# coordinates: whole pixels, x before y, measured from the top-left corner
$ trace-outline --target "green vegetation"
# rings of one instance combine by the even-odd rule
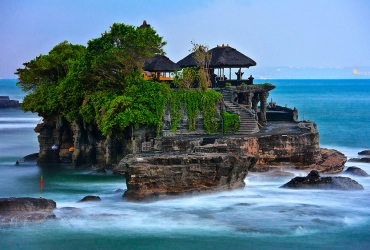
[[[254,84],[250,86],[261,86],[261,87],[273,85],[269,83],[265,83],[261,84]]]
[[[174,75],[175,75],[173,82],[176,87],[183,89],[188,89],[186,90],[193,88],[195,83],[197,83],[199,78],[199,69],[198,69],[195,67],[189,67],[185,68],[181,71],[176,71]]]
[[[223,112],[222,114],[223,124],[223,133],[226,134],[229,130],[231,126],[232,128],[233,133],[236,133],[238,130],[240,125],[239,122],[239,118],[237,114],[232,114],[227,112]]]
[[[218,122],[216,119],[217,112],[216,103],[221,100],[222,96],[220,93],[213,90],[204,91],[200,90],[186,89],[181,89],[178,91],[171,91],[170,105],[171,125],[171,130],[176,133],[179,122],[182,118],[181,110],[185,108],[188,116],[188,129],[192,131],[196,130],[196,123],[199,112],[202,112],[204,120],[204,127],[207,133],[217,132],[218,128]]]
[[[137,129],[139,125],[148,126],[156,126],[158,135],[162,125],[162,118],[166,107],[169,103],[172,123],[170,128],[175,132],[182,117],[182,109],[186,108],[189,118],[189,130],[195,130],[198,113],[203,112],[205,128],[208,134],[217,130],[218,124],[216,120],[216,102],[221,99],[221,94],[212,90],[207,90],[208,79],[202,67],[184,69],[174,83],[181,88],[177,91],[171,91],[168,84],[163,82],[145,81],[142,76],[142,69],[146,60],[155,55],[164,54],[162,47],[166,44],[153,28],[149,27],[141,28],[128,25],[114,23],[108,32],[104,32],[100,37],[88,41],[87,47],[71,44],[65,41],[57,45],[46,55],[41,55],[24,64],[25,68],[19,68],[16,72],[19,80],[17,84],[24,91],[28,92],[22,105],[24,111],[38,112],[42,116],[61,114],[69,121],[80,120],[97,126],[104,136],[111,134],[119,136],[125,128],[132,125]],[[196,90],[191,89],[196,81],[200,87]],[[208,59],[201,54],[199,58],[205,63]]]
[[[229,82],[227,82],[224,84],[228,87],[231,87],[233,85]]]

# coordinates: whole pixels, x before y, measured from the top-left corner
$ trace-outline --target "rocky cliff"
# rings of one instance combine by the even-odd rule
[[[75,167],[82,166],[91,166],[94,168],[110,168],[126,155],[130,152],[131,145],[131,141],[126,138],[119,140],[115,138],[102,136],[98,129],[92,125],[79,121],[75,121],[72,123],[67,122],[63,117],[59,115],[53,116],[43,116],[43,123],[38,124],[35,129],[35,132],[39,133],[38,139],[40,148],[39,151],[39,157],[37,161],[39,165],[64,163],[68,163]]]
[[[61,116],[55,116],[45,116],[42,124],[37,125],[35,131],[39,133],[40,150],[38,164],[68,163],[74,166],[90,166],[96,169],[111,169],[116,173],[125,175],[128,189],[125,195],[129,200],[141,200],[154,199],[186,193],[194,193],[238,188],[245,185],[243,180],[249,171],[268,171],[274,168],[294,168],[306,170],[316,169],[322,173],[337,173],[343,170],[346,157],[336,150],[320,149],[319,144],[319,135],[314,122],[307,121],[301,122],[270,122],[257,133],[244,135],[220,134],[207,135],[202,131],[186,134],[185,128],[178,134],[162,132],[162,136],[156,136],[156,128],[140,128],[136,130],[130,127],[126,129],[120,138],[102,136],[98,129],[92,125],[80,121],[68,122]],[[198,117],[198,123],[202,122],[202,117]]]

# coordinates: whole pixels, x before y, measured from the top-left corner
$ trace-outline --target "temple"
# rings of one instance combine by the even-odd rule
[[[253,78],[250,74],[248,78],[243,78],[244,70],[257,65],[255,61],[227,44],[210,49],[208,53],[210,54],[209,72],[211,82],[209,87],[219,92],[223,95],[223,103],[221,110],[231,113],[238,114],[239,118],[240,127],[236,134],[252,134],[258,132],[260,127],[267,125],[268,118],[275,120],[295,120],[297,117],[297,112],[290,109],[280,107],[276,107],[275,103],[268,103],[269,91],[273,90],[275,86],[271,84],[253,84]],[[198,67],[193,52],[188,55],[176,63],[164,56],[158,55],[149,59],[145,64],[143,71],[143,79],[150,80],[167,81],[172,87],[176,87],[172,83],[175,71],[179,71],[188,67]],[[171,134],[168,127],[167,129],[165,125],[162,134],[167,135]],[[185,114],[184,124],[187,122]],[[168,116],[168,123],[172,123]],[[200,127],[197,131],[201,131]]]
[[[246,186],[244,180],[249,171],[269,171],[270,169],[293,166],[297,169],[314,168],[323,169],[323,173],[342,171],[345,161],[344,156],[332,157],[336,152],[319,148],[319,134],[315,123],[310,121],[298,121],[298,110],[277,106],[272,100],[268,102],[269,92],[276,87],[270,83],[254,84],[252,75],[247,74],[248,68],[257,65],[255,61],[228,45],[222,45],[210,49],[206,67],[197,64],[193,52],[175,64],[167,56],[159,55],[149,58],[143,66],[142,73],[144,80],[165,81],[172,89],[171,96],[181,103],[173,105],[166,101],[163,108],[160,126],[126,126],[118,137],[113,134],[102,136],[98,126],[79,120],[69,122],[60,114],[44,116],[42,122],[35,127],[40,145],[39,155],[37,161],[38,165],[57,163],[70,163],[73,167],[90,166],[97,171],[109,170],[125,176],[127,190],[123,196],[128,200],[153,200],[175,195],[192,194],[203,192],[229,190]],[[175,73],[187,67],[202,67],[207,70],[200,73],[208,73],[206,84],[209,89],[219,92],[223,97],[210,91],[199,92],[191,91],[183,92],[199,95],[201,99],[209,93],[217,97],[212,103],[213,122],[217,128],[206,130],[206,113],[198,107],[194,112],[188,108],[189,101],[179,96],[174,81]],[[230,129],[230,117],[239,123],[234,129]],[[145,21],[141,28],[150,27]],[[171,111],[171,106],[176,108],[176,112]],[[198,97],[193,102],[200,101]],[[59,148],[53,149],[54,144]],[[196,80],[192,86],[196,87]]]
[[[218,46],[208,51],[211,55],[210,65],[209,66],[212,85],[211,87],[214,88],[218,87],[221,88],[225,87],[227,82],[228,83],[233,86],[237,86],[243,84],[243,83],[249,85],[253,84],[253,78],[251,75],[248,79],[243,79],[243,74],[242,70],[250,67],[251,66],[256,66],[256,62],[228,45],[221,45],[223,46]],[[193,52],[181,60],[177,63],[181,68],[190,67],[196,67],[198,66],[194,58],[194,52]],[[236,79],[232,79],[232,69],[236,69],[235,68],[239,71],[235,72],[236,76]]]
[[[173,79],[172,75],[175,71],[183,69],[167,57],[162,55],[158,55],[153,57],[146,61],[145,66],[144,64],[143,76],[145,80],[151,80],[168,81],[172,81]]]

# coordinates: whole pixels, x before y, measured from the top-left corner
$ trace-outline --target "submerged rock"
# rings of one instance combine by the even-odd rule
[[[280,187],[282,188],[305,189],[314,189],[335,190],[364,190],[363,186],[354,180],[350,178],[346,177],[320,177],[318,170],[313,170],[305,177],[296,177],[287,183]]]
[[[101,201],[100,197],[98,196],[85,196],[84,198],[79,201],[79,202],[83,202],[96,201]]]
[[[115,190],[115,193],[122,193],[126,191],[126,189],[117,188],[119,189]]]
[[[92,172],[95,173],[106,173],[106,171],[104,167],[102,168],[94,168],[93,166]]]
[[[47,199],[37,198],[24,197],[18,198],[10,197],[12,198],[0,198],[0,222],[5,223],[13,223],[31,221],[42,221],[48,218],[55,218],[53,211],[56,207],[55,201]]]
[[[360,168],[354,166],[348,167],[345,173],[351,174],[357,176],[368,177],[369,175],[369,174],[365,172],[365,171]]]

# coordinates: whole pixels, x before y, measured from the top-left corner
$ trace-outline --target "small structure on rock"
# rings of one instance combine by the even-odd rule
[[[147,60],[145,65],[144,68],[143,75],[145,80],[152,80],[167,81],[171,81],[173,80],[172,73],[178,70],[181,70],[181,67],[172,61],[167,57],[162,55],[157,55]]]
[[[228,45],[221,45],[223,46],[218,46],[208,51],[211,55],[210,66],[209,64],[212,85],[211,88],[221,88],[226,86],[226,83],[229,83],[233,86],[240,86],[244,81],[244,84],[249,85],[253,84],[253,77],[251,76],[247,79],[242,79],[243,72],[241,72],[242,68],[247,68],[257,65],[255,61],[233,48]],[[194,52],[193,52],[178,62],[177,64],[183,68],[188,67],[196,67],[198,66],[194,58]],[[236,69],[235,68],[239,69],[237,76],[237,79],[232,80],[232,69]],[[225,69],[229,69],[229,73],[228,78],[225,74]]]

